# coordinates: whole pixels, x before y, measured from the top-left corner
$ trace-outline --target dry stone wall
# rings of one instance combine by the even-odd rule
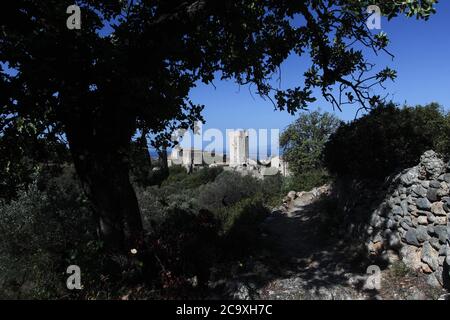
[[[370,254],[376,255],[384,254],[395,251],[400,257],[409,267],[429,275],[429,282],[436,285],[445,285],[449,276],[450,254],[450,191],[450,163],[446,164],[434,151],[427,151],[421,157],[419,165],[404,171],[393,179],[384,201],[372,212],[369,225],[366,230],[368,237],[367,246]]]

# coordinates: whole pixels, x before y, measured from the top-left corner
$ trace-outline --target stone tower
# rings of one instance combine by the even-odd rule
[[[228,135],[229,141],[229,166],[236,166],[241,165],[247,163],[249,156],[249,135],[247,130],[237,130],[233,131],[230,131]]]

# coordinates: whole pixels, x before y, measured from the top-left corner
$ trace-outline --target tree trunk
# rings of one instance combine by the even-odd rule
[[[139,249],[144,247],[143,238],[144,234],[141,216],[136,195],[129,178],[129,163],[130,145],[132,130],[125,120],[114,122],[109,118],[102,125],[98,120],[85,121],[90,117],[79,115],[79,119],[71,119],[65,123],[66,133],[75,167],[77,173],[87,196],[93,205],[98,222],[98,232],[100,237],[104,242],[107,251],[120,252],[127,252],[131,249]]]
[[[77,148],[72,148],[72,152],[76,169],[87,195],[94,206],[98,221],[98,226],[99,234],[105,244],[107,249],[111,251],[121,251],[140,248],[143,244],[143,229],[140,212],[134,190],[129,180],[128,164],[120,153],[114,152],[109,153],[97,152],[81,151]]]
[[[160,160],[161,170],[162,177],[165,179],[169,174],[168,160],[167,153],[167,148],[162,146],[160,152],[158,149],[158,155]]]
[[[139,148],[141,149],[146,165],[149,169],[151,172],[152,166],[152,162],[150,153],[148,149],[148,143],[146,135],[147,135],[148,131],[149,130],[143,129],[140,137],[139,138]]]

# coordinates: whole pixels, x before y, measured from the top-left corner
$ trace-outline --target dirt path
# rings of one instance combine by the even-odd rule
[[[425,279],[421,275],[408,273],[401,270],[399,275],[398,267],[385,269],[381,273],[381,290],[374,290],[367,287],[369,275],[365,272],[371,263],[366,258],[365,253],[358,249],[358,243],[350,244],[333,237],[324,228],[320,220],[324,209],[322,201],[304,201],[300,198],[292,202],[285,212],[275,212],[261,225],[261,247],[265,249],[250,257],[231,270],[234,279],[216,281],[221,290],[215,298],[287,300],[298,299],[309,299],[313,300],[334,299],[342,300],[353,299],[437,299],[443,292],[427,284]]]
[[[263,226],[263,232],[267,235],[264,240],[270,250],[263,261],[271,270],[272,278],[258,290],[259,297],[265,299],[366,299],[376,297],[376,293],[371,291],[363,290],[367,277],[365,273],[366,267],[358,258],[355,251],[337,240],[332,238],[321,229],[320,217],[321,207],[318,203],[305,204],[301,201],[295,201],[284,215],[278,215],[268,218]]]

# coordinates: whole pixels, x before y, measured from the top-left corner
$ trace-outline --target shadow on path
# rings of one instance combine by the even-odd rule
[[[236,277],[234,287],[229,290],[228,298],[241,299],[369,299],[377,298],[377,291],[363,289],[367,279],[366,270],[370,262],[362,260],[363,255],[360,247],[350,245],[332,237],[323,230],[320,218],[323,207],[323,201],[319,200],[307,205],[295,205],[291,207],[285,215],[272,215],[266,219],[262,226],[261,242],[264,249],[262,253],[248,259],[246,265]]]

